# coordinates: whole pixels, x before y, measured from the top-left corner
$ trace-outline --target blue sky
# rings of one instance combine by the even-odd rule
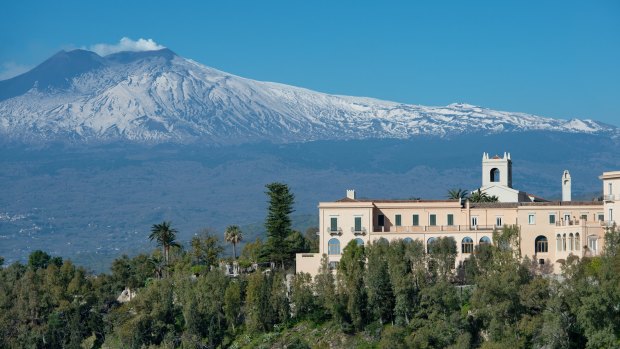
[[[118,1],[50,1],[6,0],[0,6],[0,77],[37,65],[60,49],[87,47],[100,43],[115,44],[123,37],[151,39],[185,57],[234,74],[254,79],[280,82],[330,93],[371,97],[407,103],[435,105],[463,102],[501,110],[518,111],[559,118],[590,118],[620,126],[620,1],[299,1],[150,1],[140,2]]]

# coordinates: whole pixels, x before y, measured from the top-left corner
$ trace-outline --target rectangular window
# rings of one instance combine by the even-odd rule
[[[419,215],[415,214],[414,213],[413,218],[412,225],[415,226],[419,226]]]
[[[503,225],[502,218],[501,216],[497,216],[496,219],[496,227],[502,227]]]
[[[361,225],[362,217],[354,217],[354,223],[355,227],[354,228],[356,232],[360,232],[362,230]]]
[[[587,221],[587,214],[583,214],[580,216],[580,220],[583,221]]]
[[[431,226],[435,226],[436,224],[436,215],[434,214],[430,214],[429,221],[430,219],[430,221],[429,225]]]
[[[476,216],[472,216],[471,219],[471,224],[474,228],[475,227],[478,225],[478,217]]]
[[[529,214],[528,217],[528,224],[535,224],[535,215],[533,214]]]
[[[336,217],[331,217],[330,220],[330,231],[334,232],[338,230],[338,218]]]
[[[454,215],[452,214],[448,214],[447,217],[447,225],[449,226],[453,226],[454,224]]]
[[[598,216],[598,220],[600,221],[604,221],[604,215],[603,213],[599,213]]]
[[[555,214],[550,214],[549,217],[549,224],[555,224],[556,222],[556,218]]]
[[[401,226],[402,222],[402,219],[400,214],[396,215],[395,216],[395,225],[397,226]]]
[[[596,252],[597,250],[598,245],[597,242],[597,237],[593,236],[588,238],[588,247],[591,251]]]
[[[379,216],[378,214],[378,225],[380,226],[384,226],[385,222],[385,218],[384,215],[380,214]]]
[[[613,221],[613,209],[610,208],[609,211],[609,219],[608,219],[610,222]]]

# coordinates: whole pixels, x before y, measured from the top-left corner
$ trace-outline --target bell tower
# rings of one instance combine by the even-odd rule
[[[562,201],[571,201],[571,178],[570,174],[568,170],[564,170],[562,177]]]
[[[503,158],[497,155],[490,157],[488,153],[483,153],[482,162],[482,187],[493,185],[500,185],[512,188],[512,163],[510,153],[504,152]]]

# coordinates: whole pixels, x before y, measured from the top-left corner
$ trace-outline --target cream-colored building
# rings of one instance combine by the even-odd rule
[[[618,216],[620,213],[620,171],[614,171],[612,172],[604,172],[602,176],[599,177],[603,182],[604,219],[604,225],[608,227],[615,225],[618,220]]]
[[[352,239],[363,245],[385,237],[388,241],[397,239],[422,241],[426,249],[437,237],[453,237],[457,244],[457,266],[470,257],[477,245],[492,242],[494,230],[507,225],[517,225],[520,229],[520,252],[539,263],[553,266],[559,271],[557,262],[565,259],[571,254],[579,257],[597,255],[601,250],[606,226],[613,224],[613,212],[620,212],[620,172],[605,172],[602,177],[605,187],[605,200],[584,202],[568,201],[549,202],[512,188],[512,165],[509,154],[499,157],[489,158],[487,154],[483,154],[483,175],[481,191],[500,197],[500,202],[488,203],[472,203],[466,200],[400,200],[358,199],[354,190],[347,190],[347,196],[337,201],[319,203],[319,224],[320,244],[319,253],[296,254],[296,271],[317,274],[322,254],[327,254],[331,266],[335,266],[339,261],[344,248]],[[570,197],[570,176],[566,170],[562,176],[563,200]]]

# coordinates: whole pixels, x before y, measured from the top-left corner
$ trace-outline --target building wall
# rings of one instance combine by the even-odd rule
[[[317,274],[321,255],[326,254],[333,266],[338,262],[345,247],[350,241],[356,239],[365,245],[384,237],[389,241],[407,238],[422,241],[427,250],[429,238],[450,237],[455,239],[458,251],[457,265],[471,255],[462,251],[463,238],[470,237],[476,246],[480,244],[480,240],[485,237],[492,241],[494,229],[500,229],[506,225],[517,225],[520,229],[520,246],[522,255],[543,263],[555,265],[555,270],[559,271],[558,262],[572,254],[580,256],[598,254],[602,245],[603,230],[598,219],[603,211],[603,203],[597,202],[515,203],[490,203],[478,204],[462,203],[457,200],[427,201],[365,201],[348,200],[341,202],[328,202],[319,204],[319,215],[320,251],[316,254],[304,254],[305,257],[298,257],[297,270]],[[546,238],[546,248],[536,248],[536,240],[539,236]],[[362,231],[354,231],[355,216],[361,218]],[[338,241],[340,249],[329,249],[330,241]],[[332,232],[331,225],[331,218],[337,218],[337,229]],[[418,225],[413,224],[413,215],[418,215]],[[595,239],[596,243],[589,244],[592,248],[588,249],[588,239]],[[384,224],[380,226],[379,215],[384,216]],[[400,225],[397,224],[396,215],[400,215]],[[452,215],[452,222],[448,221],[448,215]],[[431,215],[435,215],[434,226],[432,220]],[[559,234],[560,242],[556,241]]]
[[[598,178],[603,179],[603,190],[604,212],[604,219],[606,227],[610,227],[620,222],[620,171],[615,171],[611,172],[604,172],[602,176]]]

